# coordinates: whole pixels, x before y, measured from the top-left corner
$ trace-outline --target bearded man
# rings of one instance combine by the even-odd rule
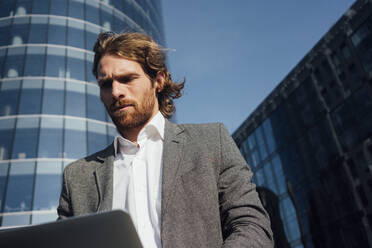
[[[175,109],[172,99],[180,97],[184,83],[173,83],[165,64],[165,55],[163,49],[148,36],[138,33],[116,34],[110,32],[100,34],[94,48],[95,55],[93,69],[100,88],[100,96],[120,135],[105,149],[71,164],[64,169],[63,184],[58,211],[59,218],[63,218],[114,209],[126,210],[131,216],[142,243],[146,247],[273,247],[273,240],[269,219],[259,199],[254,185],[251,181],[252,173],[223,124],[177,125],[168,121]]]

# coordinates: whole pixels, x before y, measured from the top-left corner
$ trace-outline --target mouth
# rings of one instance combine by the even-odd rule
[[[113,112],[117,112],[124,111],[130,108],[130,107],[134,107],[134,104],[126,104],[116,107],[113,108]]]

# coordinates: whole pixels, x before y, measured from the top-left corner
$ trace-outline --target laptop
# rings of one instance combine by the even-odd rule
[[[54,222],[10,229],[4,229],[0,231],[0,248],[22,248],[26,247],[45,248],[135,248],[141,248],[142,246],[130,216],[128,213],[120,210],[100,213],[89,215],[70,218]]]

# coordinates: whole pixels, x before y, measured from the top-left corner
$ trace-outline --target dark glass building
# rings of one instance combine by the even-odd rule
[[[160,0],[0,0],[0,227],[24,225],[38,223],[56,219],[56,210],[61,184],[61,174],[64,166],[72,161],[101,149],[113,141],[116,131],[99,98],[99,88],[92,73],[93,54],[92,49],[98,33],[105,31],[125,32],[132,31],[147,33],[159,43],[164,45],[164,38]]]
[[[253,180],[259,186],[267,188],[277,196],[279,201],[280,216],[286,237],[291,247],[372,247],[372,0],[357,0],[353,5],[286,77],[269,95],[234,133],[233,137],[255,174]]]

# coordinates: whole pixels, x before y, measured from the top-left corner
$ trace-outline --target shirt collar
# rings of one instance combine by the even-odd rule
[[[142,140],[158,135],[163,142],[164,138],[164,132],[165,120],[163,116],[159,110],[158,112],[141,130],[138,136],[138,140],[139,142]],[[118,146],[132,146],[135,144],[134,143],[126,139],[119,134],[115,137],[114,141],[114,145],[115,153],[116,155],[118,152]]]

